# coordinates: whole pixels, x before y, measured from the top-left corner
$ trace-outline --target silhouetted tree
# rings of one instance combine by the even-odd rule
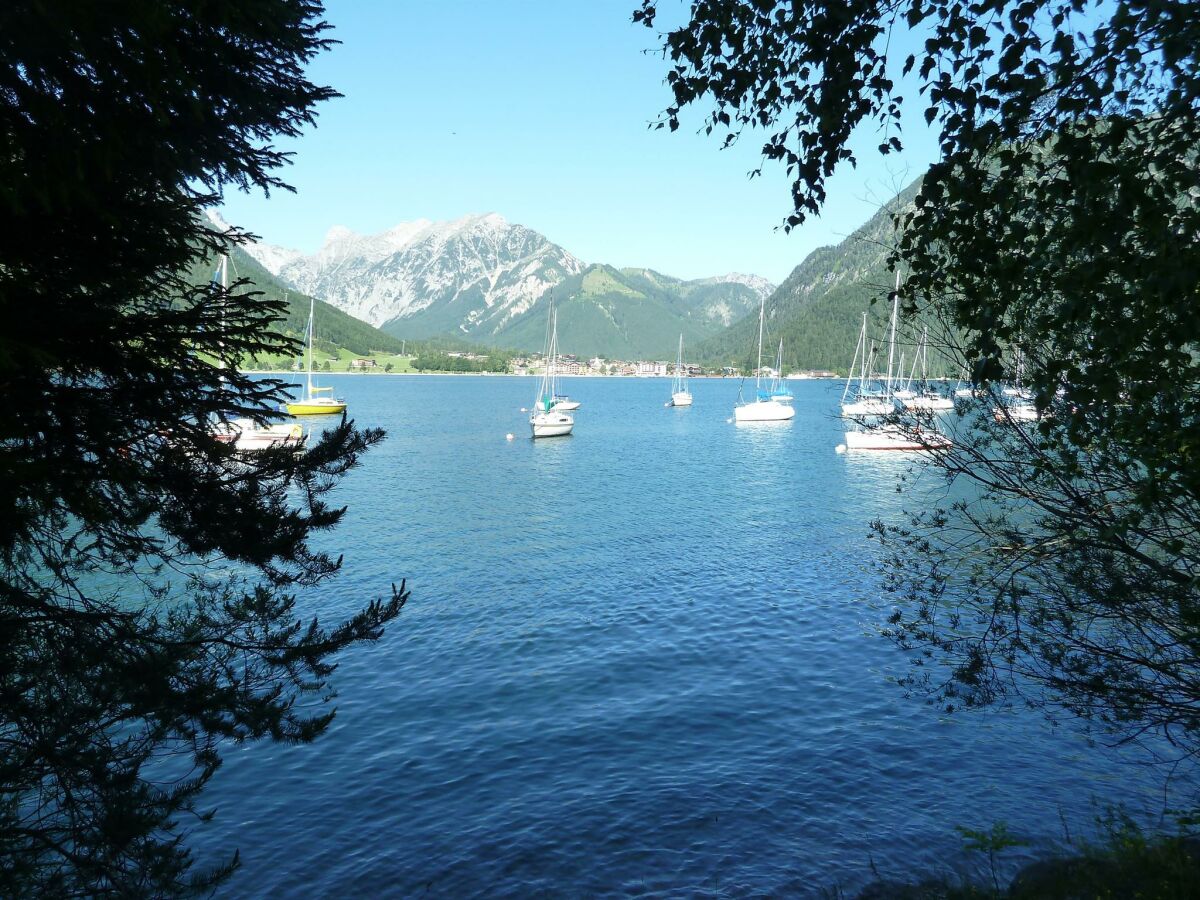
[[[117,4],[48,2],[0,5],[0,211],[7,228],[0,252],[0,578],[0,895],[168,895],[207,888],[229,871],[237,858],[193,874],[185,824],[200,815],[199,793],[219,765],[222,741],[311,741],[328,726],[332,657],[354,642],[376,639],[404,602],[403,590],[331,628],[299,619],[291,587],[317,584],[341,564],[310,542],[343,516],[326,498],[332,486],[383,433],[342,422],[300,455],[284,448],[244,455],[214,438],[214,423],[240,415],[268,421],[283,398],[280,381],[250,379],[235,368],[240,358],[296,355],[296,343],[271,333],[283,307],[236,284],[228,290],[190,284],[188,271],[246,235],[218,232],[203,216],[226,187],[284,189],[275,171],[287,158],[271,141],[297,136],[332,90],[307,81],[304,67],[327,44],[320,3],[276,0]]]
[[[1043,0],[737,2],[696,0],[685,23],[662,36],[674,100],[661,124],[674,129],[688,104],[712,102],[704,126],[734,140],[748,129],[765,129],[764,157],[784,163],[793,179],[789,228],[822,207],[826,180],[840,163],[855,162],[848,140],[859,124],[880,129],[880,153],[900,150],[903,102],[923,102],[926,120],[940,127],[941,158],[925,176],[912,209],[896,217],[897,243],[890,263],[903,271],[905,309],[942,322],[946,351],[968,368],[987,401],[964,410],[954,451],[938,457],[960,498],[900,529],[877,526],[889,549],[889,587],[898,601],[889,630],[919,664],[909,686],[927,688],[949,707],[991,703],[1014,694],[1062,706],[1128,737],[1155,728],[1193,752],[1200,748],[1200,226],[1200,8],[1191,2]],[[1041,419],[1029,425],[992,417],[996,381],[1011,376],[1018,348]],[[634,18],[653,25],[657,3],[646,0]],[[900,60],[892,49],[908,42],[923,49]]]

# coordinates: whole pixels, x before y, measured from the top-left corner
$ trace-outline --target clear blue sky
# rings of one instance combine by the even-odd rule
[[[877,133],[859,135],[860,166],[837,173],[823,215],[786,235],[778,227],[790,210],[789,184],[781,167],[769,165],[761,177],[749,181],[746,174],[758,165],[761,141],[751,133],[730,150],[721,150],[719,137],[697,134],[699,114],[674,133],[646,128],[672,99],[663,79],[669,67],[661,56],[642,52],[655,46],[655,34],[629,18],[637,0],[400,3],[332,0],[326,13],[340,44],[313,63],[310,76],[346,95],[321,107],[317,127],[284,148],[295,151],[295,163],[282,174],[298,193],[227,195],[223,215],[274,243],[312,253],[335,223],[369,234],[418,217],[444,221],[471,213],[496,212],[547,236],[586,262],[649,267],[686,279],[734,271],[755,273],[780,282],[813,248],[841,240],[932,161],[936,145],[913,106],[905,156],[882,159],[869,149],[880,142]],[[680,18],[686,7],[663,0],[663,23]]]

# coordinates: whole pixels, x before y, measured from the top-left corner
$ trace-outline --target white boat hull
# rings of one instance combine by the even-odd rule
[[[795,415],[795,409],[790,405],[772,400],[754,402],[735,407],[734,416],[736,422],[757,422],[784,421],[792,419]]]
[[[677,392],[672,395],[671,404],[672,406],[679,407],[691,406],[693,403],[693,397],[689,392],[683,391],[685,392]]]
[[[878,399],[867,399],[841,405],[841,412],[843,417],[878,416],[891,414],[894,410],[894,404],[889,401]]]
[[[847,450],[927,451],[947,449],[952,446],[951,440],[940,433],[929,431],[917,431],[907,430],[891,424],[877,427],[845,432],[845,445]]]
[[[1030,404],[1016,404],[1006,407],[996,407],[994,411],[994,419],[998,422],[1032,422],[1037,421],[1039,417],[1036,407]]]
[[[574,423],[573,417],[557,411],[552,410],[546,413],[536,414],[530,417],[530,422],[532,437],[537,438],[571,435]]]
[[[937,412],[950,411],[954,409],[954,401],[948,398],[937,396],[918,396],[902,401],[906,409]]]
[[[259,450],[280,446],[286,446],[301,449],[306,441],[302,426],[298,424],[277,424],[262,426],[250,419],[236,419],[223,425],[216,426],[213,430],[213,436],[221,442],[232,444],[238,451]]]
[[[578,410],[581,406],[581,402],[577,401],[572,401],[568,399],[565,399],[554,402],[551,410],[563,412]]]

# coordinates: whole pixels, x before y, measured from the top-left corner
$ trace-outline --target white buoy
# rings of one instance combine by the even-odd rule
[[[514,439],[514,434],[512,433],[507,433],[506,436],[506,440],[509,441],[513,441]]]
[[[520,410],[521,413],[526,413],[527,411],[527,409],[523,407]]]
[[[732,423],[734,422],[734,418],[730,417],[732,418],[727,418],[727,423]]]
[[[846,452],[847,448],[845,444],[839,444],[835,449],[835,453],[842,454]]]

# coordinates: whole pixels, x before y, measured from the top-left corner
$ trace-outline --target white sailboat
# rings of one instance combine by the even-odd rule
[[[560,400],[556,394],[557,338],[556,313],[552,297],[550,301],[547,344],[546,349],[546,365],[529,421],[533,438],[564,436],[571,434],[574,424],[574,417],[556,405],[556,401]]]
[[[769,395],[771,399],[781,403],[792,403],[795,399],[793,393],[784,382],[782,364],[783,339],[779,343],[776,365],[776,373],[768,390]]]
[[[1002,388],[1002,403],[993,409],[993,416],[996,422],[1020,423],[1037,421],[1040,417],[1031,393],[1022,386],[1024,366],[1023,352],[1018,348],[1016,352],[1016,378],[1014,386]]]
[[[760,320],[756,374],[756,392],[754,401],[738,403],[734,410],[734,418],[736,422],[757,422],[784,421],[792,419],[796,411],[791,405],[772,398],[769,391],[762,390],[762,348],[765,311],[765,298],[760,300]]]
[[[211,433],[215,439],[223,443],[231,444],[239,451],[264,449],[279,446],[287,446],[298,450],[304,447],[307,439],[302,426],[297,423],[280,423],[265,425],[248,418],[238,418],[214,425]]]
[[[977,398],[978,392],[974,387],[972,387],[968,378],[966,369],[964,368],[961,373],[955,389],[952,394],[956,400],[968,400]]]
[[[684,368],[682,351],[683,343],[683,335],[681,334],[679,340],[679,345],[672,386],[672,394],[669,406],[679,407],[692,406],[693,398],[688,389],[686,368]]]
[[[304,447],[307,437],[299,424],[278,423],[266,424],[250,418],[241,417],[214,423],[210,430],[211,436],[219,442],[232,445],[239,451],[261,450],[274,447],[285,446],[299,451]],[[228,290],[228,256],[223,254],[214,280],[218,280],[223,289]]]
[[[840,407],[842,417],[849,418],[886,415],[893,410],[893,404],[882,394],[870,389],[870,376],[874,367],[874,351],[868,349],[867,326],[867,313],[864,311],[860,335],[841,400]],[[858,368],[857,387],[854,386],[856,364]]]
[[[906,409],[934,412],[946,412],[954,409],[954,400],[944,396],[932,388],[929,383],[927,362],[928,348],[928,326],[923,329],[921,342],[917,349],[909,379],[910,387],[919,360],[921,371],[920,388],[902,401]]]
[[[346,410],[348,404],[343,400],[321,395],[334,391],[332,387],[313,387],[313,346],[315,301],[310,297],[310,314],[307,330],[307,369],[306,392],[303,399],[284,404],[286,411],[293,416],[306,415],[340,414]]]
[[[860,421],[859,428],[848,430],[845,434],[845,449],[850,450],[889,450],[906,451],[941,450],[953,445],[949,438],[937,431],[916,424],[891,421],[871,422]],[[898,311],[899,272],[897,271],[890,331],[887,378],[885,392],[885,399],[889,406],[894,408],[895,401],[893,373],[896,327]]]

